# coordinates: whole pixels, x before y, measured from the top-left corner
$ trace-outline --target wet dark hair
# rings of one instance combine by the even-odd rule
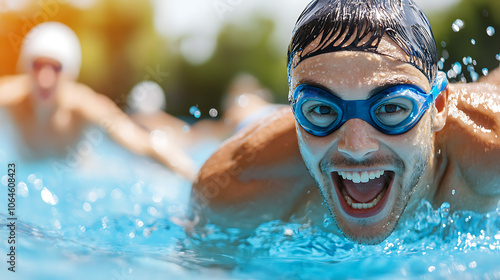
[[[434,37],[428,19],[412,0],[314,0],[304,10],[297,21],[288,50],[288,62],[287,66],[289,79],[292,71],[301,61],[314,56],[326,53],[340,51],[365,51],[377,53],[377,48],[384,34],[388,35],[406,54],[406,61],[420,70],[428,79],[431,84],[436,74],[438,56]],[[319,37],[321,37],[319,44],[315,49],[303,55],[302,50]]]

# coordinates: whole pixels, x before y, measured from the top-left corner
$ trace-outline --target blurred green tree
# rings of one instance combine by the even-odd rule
[[[429,15],[440,54],[440,55],[446,59],[443,70],[447,71],[451,69],[453,64],[459,62],[463,72],[452,81],[472,81],[471,72],[475,72],[479,76],[483,76],[482,69],[485,68],[491,70],[499,66],[499,62],[495,56],[500,53],[500,1],[496,0],[462,0],[455,6],[445,12],[435,13]],[[464,22],[463,28],[458,28],[460,24],[453,30],[452,26],[458,19]],[[492,27],[496,32],[487,34],[487,27]],[[471,57],[474,62],[467,61],[467,57]]]
[[[165,85],[168,93],[168,100],[175,100],[177,105],[182,102],[183,106],[169,107],[168,111],[174,114],[187,115],[190,107],[198,105],[203,117],[207,117],[209,109],[214,108],[220,110],[220,103],[232,79],[243,71],[255,76],[263,85],[276,94],[278,101],[285,102],[288,91],[286,72],[286,49],[278,50],[273,40],[274,22],[270,19],[257,16],[249,24],[245,22],[224,25],[218,36],[216,50],[209,60],[200,65],[193,65],[178,56],[175,67],[171,74],[172,76]]]

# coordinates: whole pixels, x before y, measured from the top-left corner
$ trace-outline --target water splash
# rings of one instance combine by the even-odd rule
[[[209,113],[210,117],[215,118],[218,116],[218,110],[214,108],[210,109]]]
[[[457,74],[455,75],[460,75],[462,72],[462,66],[459,62],[455,62],[452,67],[453,71]]]
[[[488,26],[486,30],[487,35],[491,37],[492,36],[496,33],[494,32],[496,32],[494,27],[490,26]]]
[[[468,65],[473,63],[473,61],[472,57],[468,56],[469,57],[463,57],[462,61],[464,65]]]
[[[452,29],[454,32],[458,32],[465,26],[464,22],[460,19],[456,19],[454,23],[452,25]]]

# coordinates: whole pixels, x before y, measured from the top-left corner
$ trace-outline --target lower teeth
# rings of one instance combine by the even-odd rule
[[[355,209],[370,209],[376,206],[380,201],[384,195],[386,191],[386,190],[383,191],[377,195],[377,197],[370,202],[368,203],[353,203],[352,199],[347,193],[345,189],[342,190],[342,196],[343,194],[345,200],[349,206]]]

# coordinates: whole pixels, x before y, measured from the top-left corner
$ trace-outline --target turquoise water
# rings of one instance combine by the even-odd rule
[[[6,177],[2,179],[0,199],[0,279],[367,279],[392,279],[413,278],[436,279],[500,279],[500,208],[490,213],[459,212],[448,214],[447,205],[435,210],[424,200],[412,218],[403,224],[382,244],[375,246],[358,245],[322,229],[303,224],[274,221],[263,224],[255,231],[246,235],[235,229],[222,230],[212,224],[188,237],[181,226],[188,204],[190,184],[152,161],[131,154],[116,145],[104,136],[103,140],[92,145],[92,149],[73,162],[67,158],[51,159],[28,163],[19,159],[11,147],[16,140],[5,138],[0,141],[0,177],[7,173],[7,163],[13,161],[17,164],[16,251],[16,273],[8,272],[6,263],[8,250],[7,192],[4,187]],[[219,143],[213,142],[194,147],[189,152],[200,166]],[[2,121],[3,132],[11,129]],[[71,163],[75,168],[60,168]]]

